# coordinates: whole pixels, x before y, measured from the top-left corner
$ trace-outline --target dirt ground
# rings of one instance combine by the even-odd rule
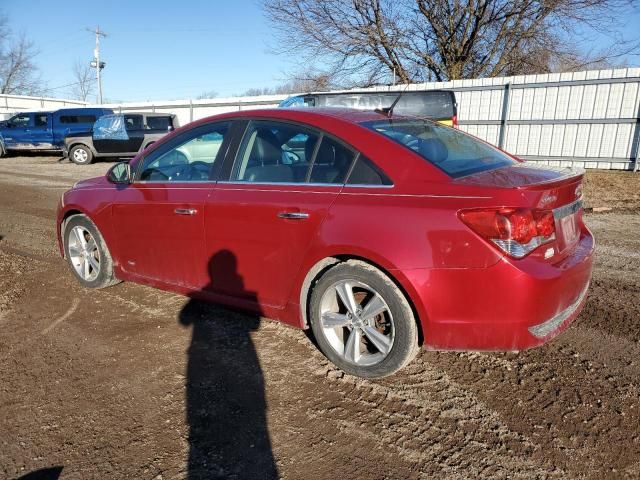
[[[0,477],[12,479],[48,467],[62,467],[60,479],[97,479],[260,478],[311,479],[640,478],[640,174],[588,172],[586,190],[589,208],[608,207],[612,210],[585,215],[598,241],[596,266],[588,304],[574,325],[563,335],[546,346],[526,352],[501,354],[423,352],[405,371],[383,381],[365,381],[340,373],[318,352],[305,333],[268,320],[190,301],[186,298],[127,282],[98,292],[81,289],[56,251],[53,216],[60,194],[78,179],[103,174],[111,163],[79,167],[50,156],[0,158],[0,466]]]

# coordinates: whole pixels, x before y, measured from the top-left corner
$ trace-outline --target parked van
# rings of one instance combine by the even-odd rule
[[[3,145],[1,154],[13,151],[57,151],[62,149],[66,135],[91,129],[96,120],[104,115],[113,113],[112,109],[100,108],[70,108],[49,112],[21,112],[0,123],[0,135],[3,139]]]
[[[409,91],[354,91],[313,93],[289,97],[279,104],[279,107],[343,107],[370,110],[379,110],[390,107],[400,94],[401,96],[394,108],[395,114],[426,117],[450,126],[457,126],[457,105],[454,92],[447,90],[413,90]]]

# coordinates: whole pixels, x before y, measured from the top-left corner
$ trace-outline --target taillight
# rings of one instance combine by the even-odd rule
[[[555,239],[555,223],[553,213],[547,210],[534,210],[523,208],[502,208],[500,209],[481,209],[461,211],[459,215],[462,221],[478,234],[494,244],[509,255],[515,258],[522,258],[538,247]]]
[[[455,129],[456,128],[458,127],[458,119],[457,115],[453,115],[452,120],[452,125]]]

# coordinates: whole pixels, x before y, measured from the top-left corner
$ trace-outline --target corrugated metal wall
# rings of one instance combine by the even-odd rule
[[[527,160],[561,166],[613,169],[632,169],[636,167],[640,140],[640,68],[614,69],[557,74],[547,74],[435,82],[365,89],[375,91],[392,91],[434,89],[450,89],[455,91],[458,103],[460,128]],[[182,124],[213,114],[254,108],[274,107],[288,95],[256,96],[170,102],[150,102],[107,105],[121,111],[151,110],[176,113]]]
[[[640,103],[640,68],[539,75],[448,82],[458,98],[461,129],[500,146],[500,132],[504,135],[502,146],[505,150],[529,160],[556,165],[573,165],[587,168],[630,169],[635,167],[638,154]]]

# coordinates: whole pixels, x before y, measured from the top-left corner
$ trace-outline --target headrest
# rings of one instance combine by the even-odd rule
[[[282,150],[276,137],[271,131],[265,128],[259,128],[256,132],[256,136],[251,156],[251,163],[255,165],[275,165],[280,163],[282,154]]]
[[[420,139],[418,146],[418,153],[434,163],[440,163],[446,160],[448,156],[448,150],[443,141],[437,138],[429,138],[427,139]]]

